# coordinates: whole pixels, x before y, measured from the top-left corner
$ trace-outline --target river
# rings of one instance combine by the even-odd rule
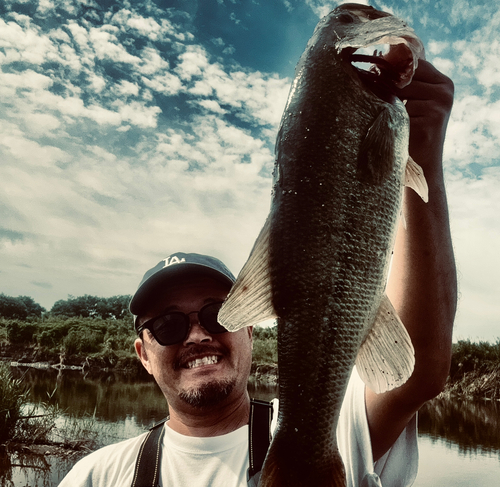
[[[424,407],[419,414],[419,443],[420,465],[415,487],[451,486],[456,487],[479,487],[498,486],[500,481],[500,404],[492,401],[463,401],[439,399]],[[93,430],[98,432],[100,445],[107,444],[139,434],[152,424],[168,414],[164,399],[156,384],[143,378],[139,380],[116,375],[111,373],[91,376],[74,371],[38,370],[30,368],[13,368],[16,377],[23,376],[30,389],[30,400],[35,403],[51,401],[58,404],[62,411],[57,424],[63,424],[70,414],[84,425],[92,424]],[[79,457],[75,454],[63,459],[42,453],[38,455],[20,453],[16,455],[0,455],[0,487],[55,487]],[[249,390],[253,397],[269,400],[276,396],[276,388],[249,384]]]

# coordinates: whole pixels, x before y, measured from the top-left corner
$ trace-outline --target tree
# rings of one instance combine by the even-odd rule
[[[51,312],[54,315],[61,315],[69,317],[94,317],[98,316],[97,309],[96,309],[100,298],[95,296],[87,295],[81,296],[76,298],[70,295],[67,300],[60,300],[54,303]]]
[[[108,319],[106,318],[123,319],[130,315],[128,308],[128,304],[131,298],[129,295],[122,295],[106,298],[88,295],[77,297],[69,296],[67,300],[59,300],[52,306],[51,313],[54,315],[60,315],[70,317],[87,317]]]
[[[39,304],[34,301],[32,297],[26,296],[18,296],[17,300],[18,299],[21,300],[25,305],[28,313],[28,317],[32,316],[41,317],[42,313],[46,312],[46,309]]]
[[[0,297],[0,316],[5,318],[14,319],[25,319],[32,316],[40,317],[42,313],[46,311],[43,307],[34,301],[31,297],[25,296],[20,296],[16,297],[8,296],[1,292]]]

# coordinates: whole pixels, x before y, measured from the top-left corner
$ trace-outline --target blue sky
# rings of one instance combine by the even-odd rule
[[[143,273],[173,251],[194,251],[219,256],[236,274],[244,263],[269,209],[274,142],[296,63],[319,18],[340,2],[279,0],[253,1],[225,0],[130,1],[4,0],[0,8],[0,293],[31,296],[48,309],[56,300],[86,294],[108,296],[133,293]],[[445,168],[455,250],[459,272],[460,305],[454,337],[494,340],[500,335],[500,222],[500,192],[500,43],[496,38],[500,28],[500,9],[492,2],[399,1],[370,3],[409,21],[426,45],[427,58],[456,82],[456,97],[445,148]]]

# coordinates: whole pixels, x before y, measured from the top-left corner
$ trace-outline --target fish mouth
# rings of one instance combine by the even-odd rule
[[[424,58],[424,46],[412,28],[407,25],[404,21],[388,13],[377,10],[371,7],[353,4],[343,4],[325,17],[325,22],[321,24],[321,29],[331,28],[333,32],[331,38],[338,54],[342,57],[343,61],[349,64],[355,69],[363,83],[382,91],[392,93],[408,85],[411,81],[418,63],[418,58]]]
[[[399,89],[407,85],[411,81],[415,68],[416,61],[412,50],[403,43],[398,44],[378,44],[366,47],[356,49],[348,48],[345,54],[346,59],[355,70],[361,82],[378,96],[385,100],[392,97]]]

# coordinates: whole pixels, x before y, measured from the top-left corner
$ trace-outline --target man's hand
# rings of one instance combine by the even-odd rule
[[[398,96],[406,102],[406,108],[410,118],[410,156],[423,168],[425,173],[435,168],[429,167],[430,163],[441,162],[442,152],[446,130],[453,103],[454,86],[452,81],[446,76],[438,71],[433,65],[424,60],[419,60],[419,64],[410,85],[399,91]]]

